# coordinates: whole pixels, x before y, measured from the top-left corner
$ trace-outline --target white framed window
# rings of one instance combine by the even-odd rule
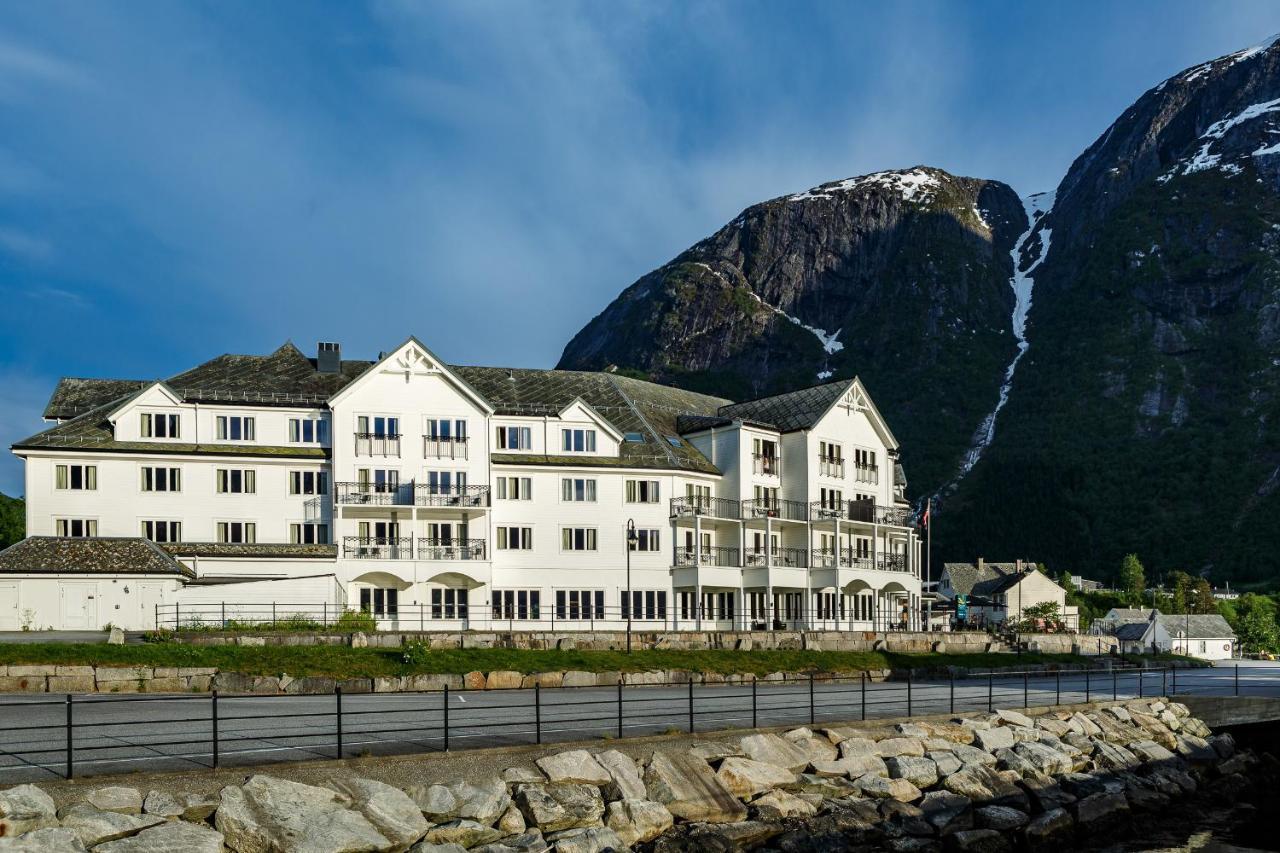
[[[221,494],[251,494],[256,493],[256,472],[252,469],[216,469],[216,491]]]
[[[383,588],[361,587],[360,592],[360,610],[378,617],[394,617],[398,615],[398,591],[395,587]]]
[[[140,416],[140,434],[146,438],[180,438],[180,416],[176,413],[156,413],[142,412]]]
[[[295,544],[329,544],[329,525],[324,523],[317,523],[303,522],[290,524],[290,543]]]
[[[58,464],[55,468],[55,487],[60,490],[97,490],[97,470],[96,465],[80,465]]]
[[[244,544],[256,542],[256,526],[255,522],[233,521],[216,523],[217,535],[217,541],[221,543]]]
[[[690,502],[698,506],[706,507],[710,506],[712,495],[711,487],[707,485],[699,485],[691,483],[686,483],[685,488],[685,493]]]
[[[597,529],[589,527],[565,527],[561,529],[562,537],[561,547],[562,551],[597,551]]]
[[[438,619],[468,619],[469,601],[468,589],[447,587],[431,589],[431,618]]]
[[[328,438],[328,422],[318,418],[290,418],[289,423],[289,443],[324,444]]]
[[[527,450],[532,449],[531,428],[524,426],[496,426],[495,441],[497,449],[514,450]]]
[[[625,486],[627,503],[658,503],[660,499],[659,480],[627,480]]]
[[[534,589],[508,589],[504,590],[493,590],[491,594],[492,618],[507,620],[536,620],[541,618],[540,599],[541,591]]]
[[[142,536],[158,543],[173,543],[181,541],[181,522],[169,520],[142,520],[141,525]]]
[[[556,590],[556,619],[605,619],[604,590]]]
[[[251,416],[240,416],[218,415],[216,419],[216,439],[222,441],[253,441],[255,437],[255,418]]]
[[[561,447],[562,451],[572,453],[596,453],[596,429],[566,428],[561,430],[562,438]]]
[[[289,476],[290,490],[290,495],[324,495],[328,493],[328,473],[321,471],[291,471]]]
[[[424,437],[432,440],[445,441],[466,441],[468,435],[467,420],[463,419],[433,418],[429,417],[423,420]]]
[[[533,550],[532,528],[525,526],[498,526],[496,530],[496,549],[501,550]]]
[[[77,538],[94,537],[98,535],[98,523],[96,519],[58,518],[55,522],[55,532],[58,537],[72,537]]]
[[[509,477],[503,476],[496,479],[496,487],[497,499],[504,500],[516,500],[527,501],[532,499],[532,481],[530,477]]]
[[[179,468],[173,467],[162,467],[142,466],[141,471],[141,490],[145,492],[176,492],[181,491],[181,473]]]
[[[644,620],[665,620],[667,616],[667,592],[663,590],[631,590],[630,601],[624,589],[620,594],[621,610],[623,619],[630,618]]]
[[[636,531],[636,539],[632,546],[632,550],[640,552],[656,552],[660,550],[660,531],[657,529],[644,529],[638,528]]]
[[[587,478],[562,478],[562,489],[561,500],[567,502],[597,502],[597,480]]]

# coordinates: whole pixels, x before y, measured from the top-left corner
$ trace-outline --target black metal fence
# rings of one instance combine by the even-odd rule
[[[71,778],[79,771],[107,772],[163,765],[218,767],[227,762],[240,764],[430,751],[755,727],[847,722],[875,718],[991,711],[998,707],[1027,707],[1194,692],[1240,695],[1239,668],[1213,670],[1211,679],[1195,673],[1196,685],[1188,690],[1188,675],[1171,668],[1118,668],[1107,670],[972,673],[929,680],[874,681],[865,676],[812,676],[713,683],[686,681],[645,684],[618,682],[613,685],[380,693],[338,688],[330,695],[107,695],[8,698],[0,703],[0,779],[19,769]]]

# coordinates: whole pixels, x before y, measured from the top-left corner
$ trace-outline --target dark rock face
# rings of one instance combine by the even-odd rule
[[[568,343],[559,368],[618,370],[739,400],[859,374],[903,443],[907,469],[923,483],[936,483],[953,473],[976,426],[995,403],[1003,371],[1016,350],[1010,327],[1012,247],[1028,223],[1021,203],[1011,188],[998,182],[955,177],[936,169],[920,167],[837,182],[753,206],[715,234],[634,283]]]

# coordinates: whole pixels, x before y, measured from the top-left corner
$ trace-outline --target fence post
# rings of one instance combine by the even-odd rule
[[[912,717],[912,711],[913,700],[912,686],[913,681],[912,672],[909,668],[907,671],[907,716]]]
[[[72,694],[68,693],[65,700],[66,706],[66,730],[65,734],[66,746],[66,762],[65,775],[68,780],[73,778],[73,702],[73,698]]]
[[[993,680],[994,676],[993,671],[989,671],[988,678],[988,711],[990,714],[993,710]]]
[[[757,677],[753,674],[751,685],[751,698],[752,728],[757,728]]]
[[[216,689],[212,691],[211,700],[212,745],[212,765],[215,770],[219,767],[219,724],[218,701],[218,692]]]
[[[1168,668],[1161,668],[1161,675],[1162,679],[1161,694],[1163,696],[1167,696],[1167,684]]]
[[[161,628],[159,612],[159,605],[158,603],[154,605],[154,622],[156,630],[159,631]]]
[[[450,742],[449,709],[449,697],[450,693],[448,683],[443,686],[443,712],[442,716],[443,728],[443,750],[449,752]]]
[[[623,736],[623,681],[620,677],[617,684],[617,736],[620,740]]]
[[[1117,671],[1113,665],[1112,669],[1113,693],[1113,701],[1118,700],[1118,692],[1117,688],[1118,676]]]
[[[1024,682],[1024,708],[1030,708],[1029,699],[1029,674],[1025,670],[1023,674]]]
[[[1240,695],[1239,690],[1239,666],[1237,663],[1234,667],[1234,695],[1238,697]]]
[[[327,601],[322,602],[322,628],[327,629]]]
[[[1177,669],[1176,665],[1171,665],[1172,673],[1172,688],[1171,695],[1177,695],[1177,686],[1176,682],[1177,676]]]
[[[1138,672],[1138,698],[1144,698],[1144,688],[1145,672],[1146,666],[1144,661]]]
[[[694,696],[692,674],[690,674],[688,685],[688,707],[689,727],[688,729],[690,733],[694,733]]]
[[[276,607],[276,603],[273,599],[272,604],[272,625],[275,629],[277,622]]]
[[[815,722],[815,710],[814,681],[815,683],[814,673],[810,672],[809,675],[809,721],[812,726]]]
[[[343,735],[342,712],[342,693],[340,685],[335,685],[335,692],[336,714],[336,735],[337,757],[340,760],[343,756]]]
[[[1055,706],[1061,704],[1061,671],[1055,671]]]
[[[955,712],[955,672],[952,668],[949,673],[949,713],[954,714]]]
[[[868,674],[866,670],[862,670],[861,695],[861,717],[862,721],[866,721],[866,698]]]
[[[535,682],[535,736],[537,744],[541,744],[542,740],[541,729],[541,713],[540,690],[540,684]]]
[[[1086,684],[1085,699],[1086,703],[1090,702],[1091,670],[1086,669]]]

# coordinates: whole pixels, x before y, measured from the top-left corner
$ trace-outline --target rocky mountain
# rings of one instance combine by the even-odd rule
[[[1013,249],[1028,227],[1028,215],[1014,190],[999,182],[952,176],[938,169],[919,167],[842,180],[752,206],[723,228],[630,286],[567,344],[559,368],[606,369],[739,399],[860,375],[904,444],[904,460],[914,483],[941,484],[957,470],[974,432],[997,404],[1005,370],[1018,351],[1010,320],[1015,307]]]

